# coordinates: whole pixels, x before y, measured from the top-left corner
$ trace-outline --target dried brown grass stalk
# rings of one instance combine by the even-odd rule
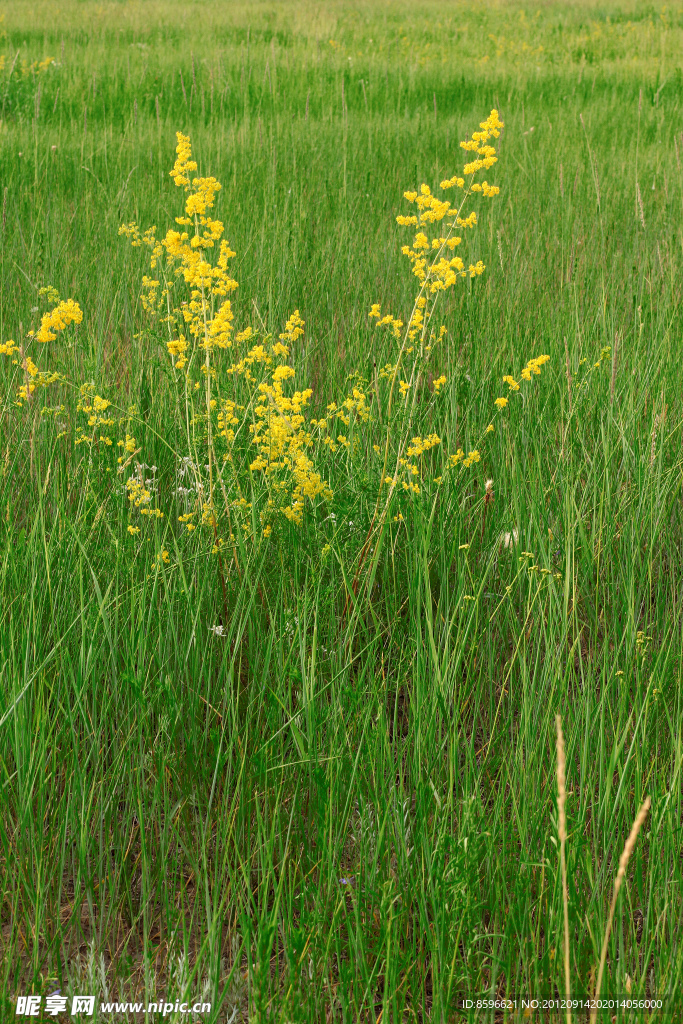
[[[638,215],[643,228],[644,230],[646,226],[645,224],[644,211],[641,193],[638,180],[636,183],[636,193],[637,215]]]
[[[621,856],[615,881],[614,890],[607,923],[604,936],[594,998],[595,1002],[591,1013],[590,1024],[594,1024],[597,1016],[597,1002],[599,998],[609,939],[618,896],[626,871],[629,860],[635,846],[637,837],[649,810],[651,801],[647,795],[639,810]]]
[[[558,795],[558,827],[560,843],[561,874],[562,878],[564,922],[564,957],[566,1009],[566,1018],[567,1024],[571,1024],[570,993],[571,988],[570,979],[569,934],[568,909],[568,892],[565,847],[567,837],[566,822],[566,761],[563,735],[561,725],[561,717],[557,713],[556,718],[557,740],[557,773]]]

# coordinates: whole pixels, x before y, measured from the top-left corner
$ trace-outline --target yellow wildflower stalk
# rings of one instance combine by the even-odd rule
[[[470,182],[459,176],[441,182],[442,190],[458,187],[464,190],[460,204],[456,207],[432,195],[429,185],[423,184],[418,192],[404,192],[405,198],[417,207],[418,213],[407,217],[400,215],[397,223],[420,228],[449,219],[446,233],[429,240],[423,230],[416,231],[412,247],[404,246],[402,251],[411,261],[413,273],[421,283],[407,325],[388,314],[381,316],[380,304],[373,305],[369,314],[381,325],[390,326],[396,339],[403,328],[403,338],[397,361],[391,377],[387,411],[387,419],[390,425],[393,396],[402,357],[419,332],[421,351],[439,294],[454,285],[458,279],[467,276],[462,260],[451,253],[463,239],[454,233],[456,228],[471,228],[477,224],[474,210],[467,218],[460,217],[465,203],[473,192],[482,192],[487,198],[497,195],[500,189],[485,182],[475,189],[473,179],[479,169],[491,167],[496,160],[494,148],[487,143],[491,137],[497,138],[504,125],[499,119],[497,110],[492,110],[488,118],[480,124],[481,131],[474,133],[471,141],[460,143],[466,151],[477,151],[477,160],[466,164],[463,172]],[[380,486],[368,533],[360,555],[352,586],[353,594],[357,594],[359,575],[371,541],[382,498],[382,486]],[[378,523],[378,529],[387,515],[399,475],[398,471],[406,442],[404,437],[399,444],[395,469]],[[390,438],[390,426],[386,437],[384,460],[380,480],[387,479]],[[418,360],[414,360],[410,381],[400,381],[399,388],[404,398],[413,384]],[[418,388],[414,388],[408,418],[406,435],[410,429],[415,408]],[[485,268],[482,261],[469,265],[470,277],[479,276]],[[348,595],[342,616],[343,620],[349,600]]]

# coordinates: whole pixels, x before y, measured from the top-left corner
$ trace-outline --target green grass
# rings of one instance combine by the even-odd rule
[[[564,995],[563,910],[556,803],[555,714],[561,714],[567,752],[568,880],[572,993],[592,993],[619,857],[645,794],[653,799],[616,906],[602,993],[664,999],[673,1021],[682,972],[681,803],[682,520],[681,285],[683,6],[634,3],[510,4],[77,2],[30,4],[4,4],[0,184],[3,188],[0,341],[24,341],[46,307],[37,290],[49,284],[82,305],[84,322],[30,355],[66,378],[16,406],[22,369],[0,354],[0,887],[2,1017],[13,1020],[16,995],[54,991],[212,1001],[207,1021],[498,1021],[522,1014],[458,1009],[458,999]],[[145,256],[116,233],[122,221],[166,230],[183,205],[170,177],[177,129],[189,133],[200,171],[222,182],[215,208],[235,252],[235,322],[277,335],[295,307],[307,324],[295,347],[296,388],[313,387],[310,415],[319,417],[361,381],[372,417],[349,428],[350,450],[312,457],[335,496],[308,503],[301,528],[279,517],[268,540],[260,538],[261,483],[241,476],[253,508],[219,566],[209,529],[183,529],[177,456],[188,456],[182,394],[172,380],[163,333],[146,318],[138,301]],[[388,381],[375,382],[375,368],[396,360],[400,345],[367,317],[373,302],[406,320],[417,288],[399,248],[413,237],[394,218],[410,211],[402,192],[462,171],[460,142],[495,106],[505,124],[490,177],[502,194],[471,205],[480,215],[462,257],[487,269],[444,295],[435,322],[449,328],[427,369],[448,379],[440,395],[421,385],[409,429],[397,394],[388,424]],[[404,433],[438,433],[442,445],[423,456],[420,496],[398,489],[356,580],[359,559],[373,518],[387,433],[394,451]],[[130,509],[115,462],[127,429],[140,442],[164,519],[143,523]],[[87,382],[122,410],[113,446],[74,444],[86,422],[75,388]],[[545,352],[551,359],[500,414],[492,404],[529,359]],[[482,460],[433,484],[446,455],[479,447]],[[235,526],[219,502],[221,536]]]

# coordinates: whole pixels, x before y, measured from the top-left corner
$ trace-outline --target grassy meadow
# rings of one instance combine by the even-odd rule
[[[211,2],[207,0],[0,2],[0,807],[0,1018],[14,1021],[18,995],[95,994],[97,1021],[148,1020],[141,1012],[100,1010],[102,1001],[210,1001],[209,1014],[166,1013],[165,1020],[311,1022],[587,1021],[589,1009],[523,1011],[521,999],[601,994],[609,999],[662,1000],[662,1009],[609,1008],[599,1020],[683,1020],[682,762],[683,562],[683,318],[680,311],[683,246],[683,4],[620,2]],[[498,161],[442,192],[473,155],[461,147],[495,109],[504,127],[491,140]],[[417,227],[396,222],[432,209],[426,243],[465,266],[440,270],[443,290],[421,280]],[[609,926],[619,859],[645,797],[652,802],[634,840]],[[462,202],[462,244],[449,250],[443,201]],[[558,802],[556,714],[562,718],[566,791]],[[222,222],[225,267],[203,272],[192,253],[217,264]],[[194,249],[177,239],[205,219]],[[177,131],[190,139],[175,175]],[[494,195],[467,189],[486,178]]]

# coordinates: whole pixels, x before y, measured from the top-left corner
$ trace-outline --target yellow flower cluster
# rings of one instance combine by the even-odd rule
[[[141,515],[145,515],[154,518],[161,518],[165,515],[160,509],[149,507],[153,499],[152,493],[146,485],[151,481],[145,481],[143,473],[144,466],[136,462],[136,476],[129,478],[125,485],[131,506],[139,510]],[[135,444],[135,439],[127,435],[127,442],[128,446]]]
[[[133,246],[147,245],[151,250],[150,268],[161,268],[165,281],[159,293],[160,281],[147,276],[143,277],[142,305],[146,312],[157,316],[168,302],[176,279],[182,278],[190,290],[189,299],[173,307],[161,321],[177,326],[183,324],[201,349],[231,348],[234,316],[230,301],[224,298],[239,286],[228,271],[228,261],[236,255],[226,239],[222,238],[224,227],[222,222],[207,215],[221,186],[214,177],[189,179],[198,166],[191,158],[190,138],[178,132],[175,164],[170,174],[178,187],[182,187],[187,194],[184,215],[175,219],[181,228],[193,228],[192,238],[188,230],[169,229],[163,239],[157,240],[154,226],[141,234],[136,222],[120,226],[119,234],[127,236]],[[188,343],[184,335],[180,333],[166,344],[175,369],[183,369],[188,361]],[[206,251],[219,242],[219,251],[215,264],[209,262]]]
[[[185,371],[189,401],[204,387],[206,400],[204,411],[193,406],[188,421],[188,445],[190,428],[202,423],[201,442],[207,441],[209,487],[201,491],[203,512],[191,522],[192,512],[179,517],[187,531],[206,525],[220,533],[216,464],[221,458],[242,501],[241,474],[249,468],[254,489],[254,513],[244,511],[243,534],[253,540],[270,535],[277,515],[301,525],[306,499],[332,499],[330,485],[313,466],[312,449],[322,441],[332,453],[344,447],[351,457],[360,442],[352,427],[353,420],[367,422],[370,416],[365,380],[355,375],[349,395],[338,405],[332,402],[322,420],[307,419],[312,388],[294,389],[295,370],[284,360],[291,358],[291,348],[304,334],[304,321],[296,308],[275,341],[267,334],[262,338],[249,327],[238,332],[229,296],[239,286],[229,273],[229,262],[235,255],[224,236],[224,225],[211,214],[221,185],[214,177],[198,177],[189,137],[177,132],[176,161],[170,174],[176,186],[185,190],[184,210],[174,227],[158,238],[155,227],[143,232],[134,222],[119,228],[134,246],[149,249],[149,274],[143,278],[143,309],[169,327],[165,345],[175,370]],[[435,195],[425,183],[417,191],[405,193],[416,212],[398,218],[399,223],[414,229],[413,244],[403,248],[421,285],[409,317],[397,318],[374,303],[369,315],[404,343],[395,365],[387,363],[376,375],[390,381],[412,410],[424,372],[405,365],[402,358],[418,346],[422,358],[446,333],[430,329],[438,293],[454,285],[458,278],[479,276],[485,268],[481,260],[466,264],[455,252],[465,230],[478,224],[475,210],[464,216],[461,205]],[[435,433],[404,440],[397,455],[404,490],[420,494],[420,456],[442,442]],[[477,167],[467,166],[466,175],[496,162],[490,140],[503,127],[495,110],[464,149],[475,150]],[[151,513],[153,488],[139,476],[126,485],[133,506]],[[499,189],[485,182],[479,185],[456,175],[441,187],[466,189],[463,201],[471,193],[494,196]],[[451,464],[469,467],[481,459],[477,449],[450,457]],[[226,492],[227,480],[219,479],[228,510],[236,508],[237,496]],[[223,365],[210,353],[232,348],[234,361]],[[190,367],[198,350],[204,350],[201,368],[190,378]],[[239,426],[245,409],[254,410],[248,433]],[[437,395],[448,379],[443,375],[429,378]],[[261,474],[265,488],[258,492],[254,474]],[[235,391],[224,394],[226,378]],[[92,399],[92,416],[102,418]],[[386,411],[391,420],[391,393]]]
[[[17,405],[21,406],[24,401],[28,401],[38,387],[45,387],[54,382],[61,380],[60,373],[40,371],[29,354],[23,358],[21,365],[27,377],[27,382],[19,387],[17,393]],[[0,346],[0,353],[11,355],[17,352],[21,353],[21,349],[11,340]],[[15,364],[19,361],[14,359]],[[30,336],[33,332],[28,332]]]
[[[418,231],[414,238],[412,247],[403,245],[401,252],[411,260],[413,273],[422,285],[426,284],[431,294],[449,287],[456,282],[456,273],[462,272],[464,265],[459,257],[446,258],[440,254],[446,249],[452,250],[463,240],[459,237],[449,235],[433,239],[431,243],[424,231]],[[399,223],[433,224],[442,220],[447,216],[457,218],[458,211],[447,201],[443,201],[432,195],[429,185],[423,184],[419,193],[407,191],[403,195],[410,203],[416,203],[420,212],[419,218],[403,218]],[[424,253],[435,249],[440,258],[431,263]],[[455,219],[450,225],[452,230]]]
[[[491,147],[485,145],[490,137],[498,138],[500,134],[500,129],[505,126],[499,119],[497,110],[493,109],[486,121],[480,123],[481,132],[473,132],[472,140],[461,142],[460,145],[464,150],[472,152],[475,151],[486,160],[491,161],[485,165],[490,167],[495,160],[491,159],[496,150]]]
[[[22,59],[19,65],[19,72],[22,78],[35,77],[46,72],[55,62],[55,57],[47,57],[39,61],[29,62],[24,59]],[[4,70],[6,62],[6,58],[3,54],[0,58],[0,73]],[[13,62],[12,68],[15,66]]]
[[[129,501],[137,507],[148,504],[152,499],[152,493],[139,481],[134,478],[130,478],[125,485],[128,492]]]
[[[550,355],[544,354],[543,355],[530,359],[527,364],[522,370],[520,375],[523,380],[528,381],[532,380],[532,374],[540,375],[542,366],[550,359]],[[510,375],[503,376],[503,382],[508,384],[510,392],[516,392],[520,390],[520,384]],[[508,405],[508,398],[504,397],[497,397],[494,402],[495,406],[502,410]]]
[[[298,308],[292,314],[286,323],[284,332],[279,335],[280,341],[287,341],[291,343],[295,342],[298,338],[304,334],[304,321],[301,319]],[[280,350],[285,349],[281,354],[287,354],[286,346],[279,346]]]
[[[262,470],[269,477],[283,469],[289,472],[294,482],[290,505],[280,506],[279,511],[292,522],[301,525],[305,498],[314,499],[321,493],[326,500],[331,500],[332,493],[328,485],[315,470],[305,450],[312,442],[312,435],[304,429],[305,419],[302,411],[312,397],[312,390],[297,391],[290,397],[283,393],[283,382],[295,376],[294,369],[286,365],[279,365],[272,374],[271,382],[261,382],[258,387],[261,397],[254,410],[258,422],[250,425],[252,441],[258,448],[259,454],[249,467],[252,472]],[[287,323],[284,335],[292,342],[303,333],[304,322],[296,311]],[[364,396],[354,400],[356,409]]]
[[[215,178],[192,177],[197,170],[188,136],[177,133],[176,160],[170,176],[186,192],[184,215],[175,218],[177,226],[158,239],[155,226],[143,233],[135,222],[121,226],[119,233],[128,237],[133,246],[149,248],[151,276],[143,278],[142,308],[168,326],[167,350],[176,370],[184,370],[189,384],[189,367],[196,350],[205,350],[200,372],[206,380],[206,412],[194,411],[188,426],[204,423],[210,462],[213,444],[220,439],[227,448],[221,459],[233,467],[235,485],[239,489],[238,466],[230,449],[237,439],[240,412],[246,407],[220,393],[221,385],[217,365],[209,360],[212,351],[253,343],[251,348],[223,370],[236,389],[246,385],[256,409],[251,440],[258,448],[258,457],[251,462],[250,471],[265,470],[269,492],[291,493],[291,503],[278,509],[289,519],[300,523],[305,498],[322,493],[331,498],[331,491],[315,471],[306,450],[314,438],[306,429],[303,409],[312,394],[311,389],[286,397],[283,387],[294,374],[292,367],[276,363],[290,354],[290,348],[304,333],[304,322],[297,308],[291,315],[277,341],[254,344],[256,336],[250,325],[235,334],[233,310],[227,296],[239,286],[228,272],[229,260],[236,255],[223,237],[223,223],[210,215],[220,184]],[[347,421],[352,408],[360,417],[367,415],[364,395],[358,390],[338,414]],[[208,494],[201,525],[216,523],[212,494]],[[280,469],[290,478],[287,483],[271,476]],[[254,372],[259,368],[271,370],[268,378]],[[214,380],[219,390],[217,397],[211,395]],[[211,260],[210,249],[218,247],[216,258]],[[200,381],[194,381],[192,392],[200,390]],[[319,421],[319,430],[326,428],[325,421]],[[245,517],[245,536],[249,533]]]
[[[176,135],[177,138],[176,159],[173,169],[169,173],[174,179],[176,186],[190,188],[190,182],[189,173],[197,170],[197,163],[191,159],[191,146],[189,137],[183,135],[179,131]]]
[[[471,451],[466,458],[464,452],[460,447],[456,453],[451,455],[449,458],[450,466],[452,467],[458,465],[461,461],[465,468],[469,468],[474,463],[480,461],[480,452],[476,450]]]
[[[499,187],[490,185],[485,181],[481,183],[473,183],[470,187],[470,192],[482,192],[485,197],[492,197],[498,194],[500,190]]]
[[[419,477],[419,468],[417,464],[407,460],[419,458],[423,453],[440,444],[441,440],[437,434],[433,433],[424,438],[420,436],[413,437],[406,449],[405,458],[399,458],[398,465],[404,469],[409,476],[408,480],[401,481],[402,489],[419,495],[420,491],[419,484],[410,477]],[[398,484],[398,477],[386,476],[384,482],[391,486]],[[375,450],[380,451],[377,445]]]
[[[441,440],[434,432],[424,439],[418,436],[413,438],[406,452],[407,457],[411,458],[420,456],[424,452],[441,443]]]
[[[77,406],[77,410],[89,414],[88,426],[93,427],[106,426],[110,426],[115,423],[115,419],[110,416],[102,416],[112,403],[98,395],[91,396],[87,395],[84,402],[79,402]]]
[[[170,564],[170,555],[167,549],[163,549],[152,563],[152,570],[157,571],[161,569],[163,564]]]
[[[153,248],[155,244],[155,236],[156,226],[154,225],[148,229],[141,235],[138,226],[134,221],[129,224],[124,224],[119,227],[118,235],[123,235],[129,238],[132,247],[141,247],[145,244]],[[156,260],[154,264],[156,267]]]
[[[136,449],[136,438],[126,433],[126,438],[125,443],[122,439],[117,442],[117,447],[121,447],[124,448],[124,452],[128,454],[133,454]],[[122,456],[117,460],[120,465],[124,461],[124,456]]]
[[[175,361],[173,365],[177,369],[181,369],[186,365],[187,361],[186,353],[188,348],[188,344],[184,336],[181,335],[177,338],[173,339],[167,343],[167,350],[171,356]]]
[[[359,387],[353,387],[351,395],[346,398],[339,408],[334,401],[327,406],[327,410],[330,415],[335,415],[348,427],[350,424],[350,414],[355,411],[356,417],[364,422],[368,422],[369,416],[369,410],[367,405],[365,393]],[[326,422],[322,420],[317,422],[317,426],[323,430],[326,426]],[[313,425],[316,425],[316,421],[311,421]]]
[[[428,292],[434,294],[453,286],[458,278],[479,276],[486,269],[480,260],[466,268],[461,258],[450,254],[462,242],[462,238],[452,233],[455,227],[470,228],[476,226],[476,212],[472,211],[466,218],[460,217],[460,208],[433,195],[428,185],[422,184],[419,191],[405,191],[404,196],[409,202],[417,204],[418,215],[398,215],[397,220],[398,225],[419,227],[437,223],[449,217],[447,234],[429,239],[423,231],[416,232],[412,246],[402,246],[402,253],[410,259],[413,273]],[[474,133],[472,140],[460,142],[463,149],[477,152],[477,159],[465,165],[463,174],[471,178],[479,169],[491,167],[496,161],[494,146],[488,145],[490,137],[498,137],[503,126],[496,110],[492,110],[488,118],[480,124],[480,131]],[[486,182],[478,183],[470,181],[466,187],[465,178],[456,175],[441,182],[440,187],[445,190],[455,187],[466,188],[466,195],[479,192],[488,198],[499,194],[499,188]],[[427,256],[428,251],[437,253],[432,261]],[[383,322],[394,323],[386,318]],[[411,320],[410,330],[415,327]]]
[[[62,331],[71,323],[82,323],[83,314],[78,303],[71,299],[59,302],[55,308],[42,316],[40,328],[37,332],[29,331],[27,336],[34,337],[39,342],[44,343],[56,339],[55,331]]]
[[[373,304],[369,313],[369,317],[377,318],[377,322],[376,326],[389,326],[392,330],[395,338],[400,340],[401,330],[403,326],[403,321],[394,318],[392,315],[388,314],[382,317],[380,304]]]
[[[412,341],[418,336],[422,337],[425,329],[425,308],[428,300],[423,296],[419,296],[416,302],[414,311],[409,324],[408,335],[409,340]]]
[[[531,380],[531,374],[540,375],[541,370],[540,368],[550,359],[550,355],[543,355],[529,360],[526,367],[520,372],[523,379],[528,381]]]
[[[234,440],[235,433],[230,427],[238,425],[239,419],[235,414],[235,410],[244,411],[244,406],[238,406],[235,401],[228,399],[221,399],[221,408],[217,415],[217,424],[218,436],[225,438],[229,444]]]
[[[384,367],[380,368],[378,372],[379,379],[389,379],[393,374],[397,366],[390,364],[392,363],[387,363]]]
[[[56,305],[59,301],[59,295],[56,289],[51,284],[40,288],[38,291],[38,295],[42,298],[46,298],[49,304]]]

